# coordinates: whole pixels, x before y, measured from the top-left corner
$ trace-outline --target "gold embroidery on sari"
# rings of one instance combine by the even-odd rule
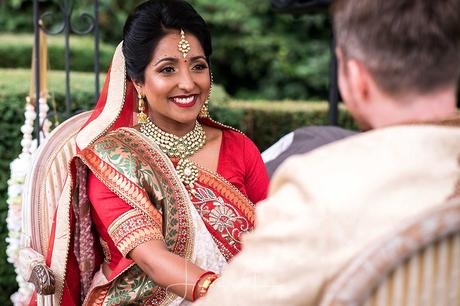
[[[201,185],[197,185],[193,194],[194,198],[199,201],[193,202],[197,210],[201,216],[214,230],[218,232],[227,243],[232,246],[241,243],[240,234],[252,229],[253,225],[238,209],[227,203],[223,197],[217,195],[210,189]]]
[[[161,228],[157,228],[148,220],[137,211],[132,209],[119,216],[108,228],[108,233],[124,257],[133,249],[139,245],[148,241],[155,240],[164,240],[161,232]]]
[[[241,250],[241,235],[246,232],[250,231],[254,226],[254,206],[250,200],[245,196],[235,187],[224,178],[203,168],[200,168],[199,178],[195,190],[191,195],[193,204],[202,218],[215,243],[225,258],[229,260]]]
[[[194,235],[192,218],[189,205],[190,201],[187,191],[177,175],[174,166],[170,160],[148,137],[136,130],[127,128],[118,130],[125,138],[129,137],[129,142],[136,142],[136,149],[143,163],[149,165],[151,170],[158,175],[158,180],[162,189],[164,198],[163,201],[165,204],[163,208],[166,212],[167,219],[165,223],[168,227],[165,231],[165,241],[167,246],[170,251],[186,258],[190,258],[193,252],[193,247]]]
[[[126,177],[119,173],[107,163],[99,158],[94,152],[88,149],[84,149],[81,154],[87,165],[99,180],[122,199],[133,207],[141,211],[156,224],[161,225],[161,216],[155,208],[151,204],[147,195],[144,190],[143,190]]]
[[[224,250],[233,255],[237,254],[241,249],[241,235],[253,228],[253,224],[248,219],[242,212],[231,204],[223,197],[219,194],[217,194],[211,189],[200,184],[196,184],[195,190],[192,194],[194,205],[212,236],[218,247],[220,251],[224,254]],[[230,259],[224,255],[228,261]]]
[[[86,126],[77,134],[76,141],[79,148],[82,149],[94,142],[97,138],[108,130],[119,117],[125,102],[126,83],[125,72],[125,61],[122,52],[122,41],[116,48],[111,66],[110,81],[107,98],[107,101],[110,101],[103,109],[100,115]],[[120,89],[124,93],[120,96]]]
[[[255,221],[255,211],[254,204],[235,187],[224,178],[201,168],[199,175],[199,182],[207,185],[218,192],[221,196],[225,198],[244,214],[244,215],[253,225]]]

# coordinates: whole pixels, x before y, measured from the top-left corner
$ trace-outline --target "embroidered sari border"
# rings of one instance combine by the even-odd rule
[[[162,218],[158,211],[153,206],[144,190],[143,190],[133,182],[123,175],[121,174],[109,164],[98,157],[93,151],[86,147],[79,155],[81,159],[99,180],[105,184],[109,189],[134,208],[139,210],[149,218],[157,225],[160,227],[162,226]]]
[[[183,257],[187,260],[191,260],[193,253],[193,245],[194,237],[192,220],[186,191],[183,185],[175,185],[179,178],[175,177],[175,171],[169,159],[150,143],[135,133],[133,129],[128,128],[124,128],[111,132],[99,140],[102,141],[107,137],[111,137],[117,141],[118,145],[129,146],[130,154],[134,154],[142,164],[150,168],[156,175],[154,182],[166,192],[162,200],[171,204],[164,206],[164,211],[168,208],[175,209],[172,204],[177,207],[177,213],[181,218],[176,222],[177,234],[174,238],[174,245],[171,251]],[[91,150],[92,145],[80,153],[86,157],[87,164],[90,169],[95,168],[104,168],[104,172],[109,172],[108,178],[112,184],[129,179],[120,175],[117,176],[115,168],[108,163],[97,157],[97,153]],[[93,289],[103,296],[102,299],[98,298],[96,304],[105,304],[105,300],[113,298],[113,294],[117,294],[118,285],[124,284],[126,280],[124,278],[129,276],[131,269],[127,269],[122,272],[117,274],[107,285]],[[166,300],[174,300],[176,296],[160,287],[153,290],[149,296],[147,304],[158,305],[163,305]],[[145,190],[138,186],[146,198],[146,204],[161,217],[161,214],[155,209],[150,201]],[[121,192],[131,191],[131,188],[120,188]],[[94,301],[92,297],[88,299],[90,305]],[[167,219],[173,213],[165,215]],[[96,171],[95,176],[99,175]],[[94,145],[100,141],[98,140]]]
[[[70,170],[62,192],[63,197],[60,198],[56,213],[56,218],[55,237],[49,266],[55,275],[55,282],[56,292],[54,295],[54,302],[56,305],[60,305],[63,296],[64,284],[67,272],[67,266],[68,254],[70,246],[71,229],[70,218],[70,211],[72,184],[73,177],[70,175],[71,171]]]
[[[108,228],[108,233],[123,256],[126,256],[129,252],[142,243],[153,240],[160,240],[164,241],[161,228],[152,227],[152,223],[136,210],[132,209],[119,216]]]
[[[217,191],[224,197],[229,200],[233,204],[240,210],[241,210],[252,224],[256,223],[255,222],[255,205],[240,191],[233,185],[224,178],[216,173],[212,173],[208,170],[201,167],[198,168],[200,172],[198,177],[198,181],[209,186]]]
[[[192,216],[190,210],[193,206],[189,197],[187,191],[180,180],[170,159],[163,153],[159,147],[146,136],[133,128],[119,128],[118,132],[123,134],[123,137],[130,137],[130,142],[134,142],[137,138],[136,149],[139,153],[141,151],[146,153],[140,155],[141,160],[150,166],[154,173],[164,174],[160,179],[161,184],[163,179],[167,186],[165,195],[164,203],[174,203],[174,205],[166,205],[163,212],[167,220],[166,224],[169,225],[176,222],[169,222],[173,214],[178,216],[177,224],[185,225],[181,228],[178,228],[176,242],[170,250],[174,253],[184,257],[189,260],[193,252],[193,245],[194,237]],[[168,245],[168,235],[164,237]],[[168,229],[165,233],[168,234]],[[177,212],[172,211],[177,210]]]

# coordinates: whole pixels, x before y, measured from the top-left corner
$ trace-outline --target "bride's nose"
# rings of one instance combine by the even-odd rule
[[[181,89],[188,92],[193,90],[195,85],[195,83],[189,70],[183,70],[180,74],[179,78],[179,82],[178,86],[180,90]]]

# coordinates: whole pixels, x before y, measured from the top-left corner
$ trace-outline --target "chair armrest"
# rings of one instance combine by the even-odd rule
[[[31,248],[26,247],[20,249],[19,254],[19,272],[23,278],[26,281],[34,284],[37,294],[44,295],[51,295],[55,293],[55,279],[53,274],[50,268],[45,264],[45,260],[42,254],[39,253]]]

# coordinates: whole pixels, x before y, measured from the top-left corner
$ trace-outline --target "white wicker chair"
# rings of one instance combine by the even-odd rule
[[[435,210],[418,217],[371,245],[345,266],[325,289],[319,306],[460,306],[460,197],[449,201]]]
[[[76,154],[75,137],[80,128],[90,116],[92,112],[84,112],[70,118],[62,123],[54,130],[50,134],[34,155],[31,172],[28,174],[23,195],[23,220],[22,229],[23,233],[19,261],[20,273],[25,280],[33,283],[37,292],[37,301],[39,305],[53,305],[52,298],[55,291],[53,272],[45,265],[45,260],[48,250],[48,245],[54,214],[67,178],[69,161]]]

